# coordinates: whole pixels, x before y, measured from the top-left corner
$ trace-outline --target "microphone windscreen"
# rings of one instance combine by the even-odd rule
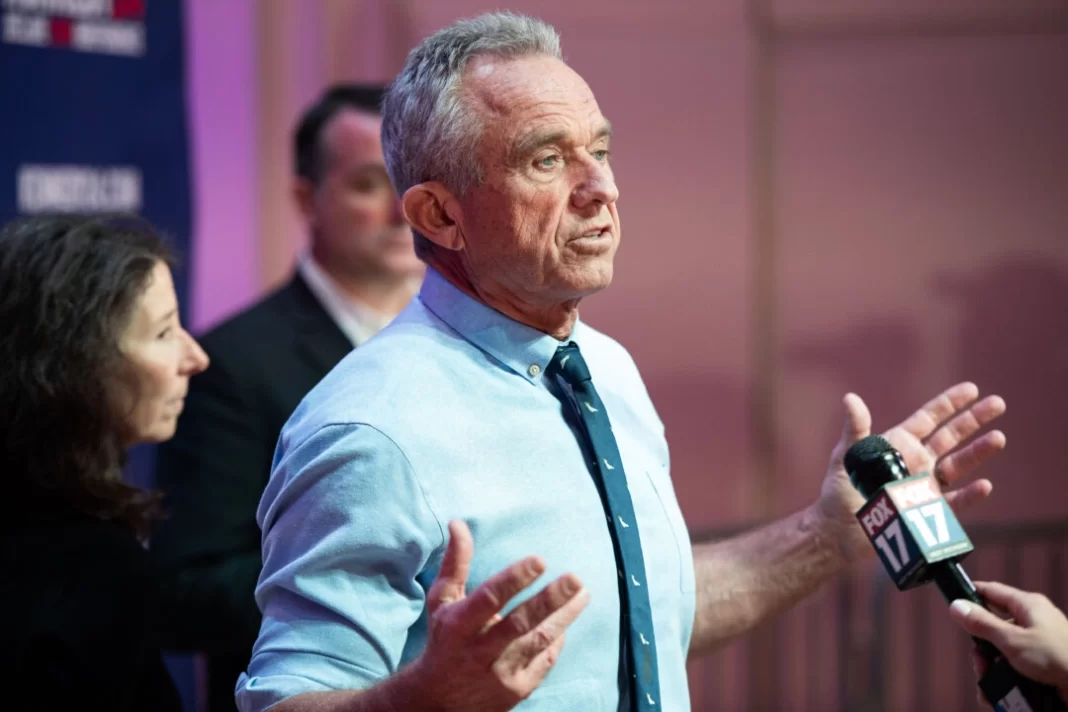
[[[871,435],[859,440],[850,447],[844,458],[844,464],[847,472],[853,472],[864,465],[879,459],[887,452],[894,448],[886,439],[879,435]]]

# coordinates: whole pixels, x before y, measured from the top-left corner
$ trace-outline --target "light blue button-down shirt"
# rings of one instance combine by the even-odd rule
[[[580,427],[559,399],[569,397],[568,387],[544,373],[560,342],[468,297],[431,269],[418,296],[387,329],[347,356],[301,403],[281,433],[272,474],[256,515],[263,532],[263,569],[255,594],[264,617],[247,674],[239,678],[235,695],[242,712],[263,710],[285,698],[305,692],[368,687],[394,673],[423,650],[427,634],[425,596],[439,569],[450,519],[465,519],[475,539],[468,591],[508,565],[530,554],[540,554],[549,566],[543,577],[509,605],[508,610],[566,571],[577,574],[591,594],[589,605],[569,628],[561,657],[537,690],[519,708],[526,711],[614,712],[617,706],[620,623],[616,564],[603,507],[574,428]],[[694,616],[694,572],[689,537],[670,482],[668,452],[662,426],[631,357],[619,343],[579,322],[570,336],[580,347],[612,423],[636,511],[653,611],[663,711],[678,712],[690,709],[685,665]]]

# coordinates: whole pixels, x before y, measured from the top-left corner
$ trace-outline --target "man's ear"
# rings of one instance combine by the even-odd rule
[[[462,226],[458,223],[462,218],[462,213],[458,202],[450,191],[440,182],[432,181],[411,186],[402,197],[401,202],[403,213],[406,220],[413,228],[433,243],[447,250],[460,250],[465,246]]]
[[[316,210],[314,202],[315,200],[316,186],[307,178],[298,176],[293,179],[291,189],[293,197],[299,212],[302,217],[308,225],[309,229],[313,232],[317,226],[315,224]]]

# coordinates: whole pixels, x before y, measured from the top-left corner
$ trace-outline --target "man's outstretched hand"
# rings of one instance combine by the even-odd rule
[[[979,479],[956,487],[952,486],[973,472],[1005,447],[1006,437],[1000,430],[992,430],[973,440],[973,435],[1006,412],[1006,403],[1000,396],[992,395],[980,399],[978,386],[965,382],[945,390],[883,435],[902,455],[911,474],[927,472],[935,475],[943,487],[945,499],[956,511],[982,500],[992,492],[992,485],[988,479]],[[850,561],[873,553],[853,515],[864,505],[864,499],[850,482],[843,461],[846,452],[855,442],[871,434],[871,415],[864,401],[851,392],[842,399],[847,413],[841,438],[833,451],[816,510],[839,534],[838,540],[843,556]]]
[[[461,520],[449,524],[450,539],[437,578],[428,593],[428,641],[424,652],[412,665],[412,673],[427,696],[440,710],[479,710],[491,712],[510,710],[534,691],[558,659],[565,642],[565,631],[589,602],[589,594],[575,574],[564,574],[502,618],[501,612],[509,601],[543,575],[546,562],[534,555],[514,563],[485,582],[468,595],[466,589],[474,545],[469,529]]]

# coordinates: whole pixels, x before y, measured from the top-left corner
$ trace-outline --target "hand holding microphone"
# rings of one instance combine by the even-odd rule
[[[982,593],[969,578],[958,561],[974,548],[931,477],[927,472],[911,476],[900,453],[885,439],[879,436],[867,436],[851,445],[843,459],[851,483],[867,501],[855,515],[862,529],[898,588],[904,591],[932,580],[948,602],[960,607],[969,606],[969,618],[979,622],[980,611],[990,616]],[[983,695],[1000,712],[1068,712],[1068,707],[1056,689],[1024,675],[1012,663],[1017,651],[1011,656],[989,639],[973,635],[985,669],[979,682]],[[1022,639],[1018,635],[1007,640]]]
[[[954,601],[950,608],[951,617],[974,637],[988,641],[1001,651],[1012,667],[1029,678],[1056,687],[1063,702],[1068,703],[1068,617],[1042,594],[1026,592],[997,582],[975,582],[975,588],[986,601],[1007,613],[1012,620],[1004,620],[982,607],[973,605],[965,601]],[[985,674],[985,665],[980,665],[977,674]]]

